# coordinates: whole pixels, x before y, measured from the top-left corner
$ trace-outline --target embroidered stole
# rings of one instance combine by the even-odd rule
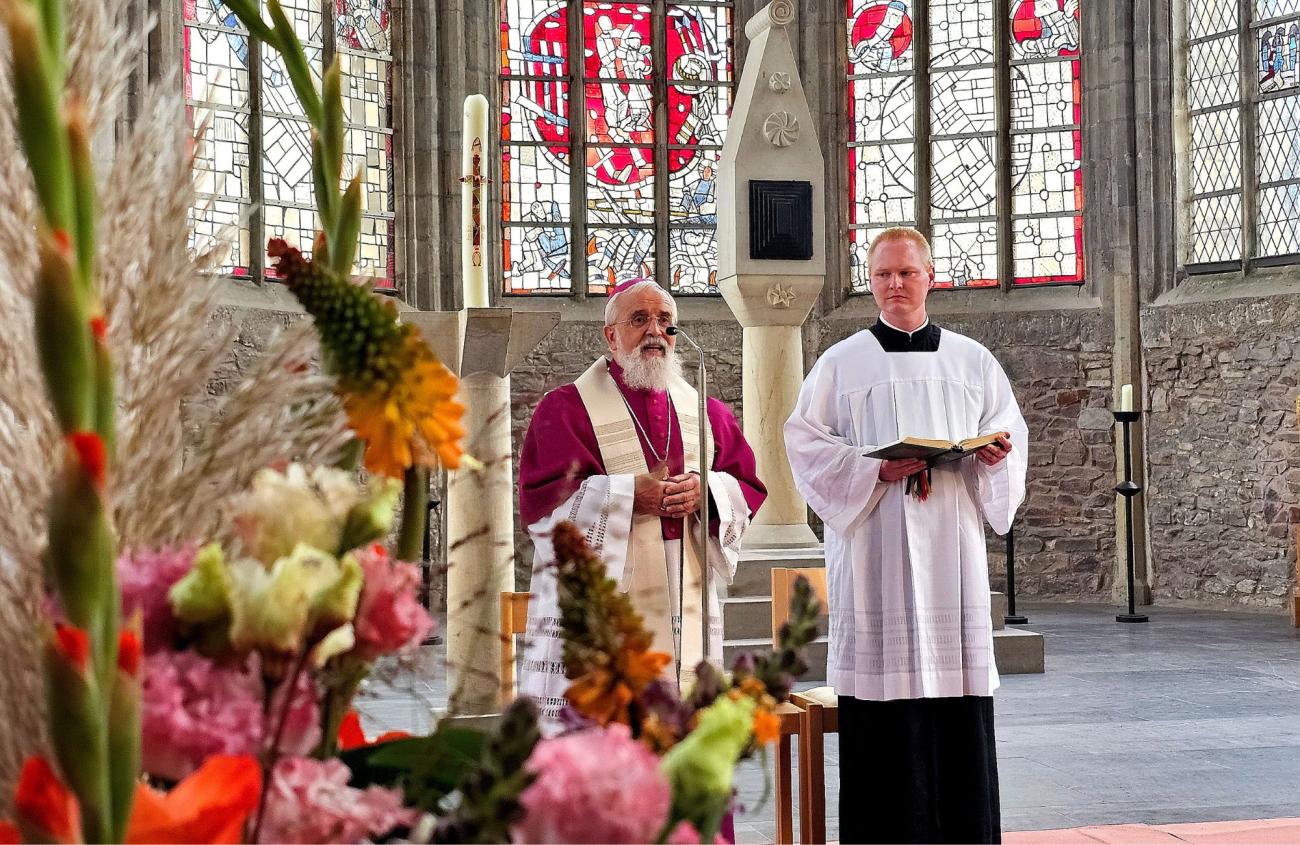
[[[698,549],[698,515],[689,518],[681,545],[686,557],[684,577],[684,619],[680,619],[671,597],[669,574],[675,579],[679,560],[668,561],[659,516],[633,513],[628,555],[621,573],[610,567],[609,576],[616,578],[654,638],[654,649],[666,651],[673,647],[678,664],[678,676],[683,685],[693,677],[694,668],[704,657],[701,626],[702,614],[709,612],[700,606],[700,579],[707,571],[707,549]],[[649,471],[635,422],[602,356],[575,383],[591,421],[606,475],[643,474]],[[672,379],[668,389],[682,438],[685,472],[700,471],[699,446],[698,392],[680,376]],[[706,466],[712,466],[714,440],[706,419]],[[674,628],[681,632],[680,643],[674,635]]]

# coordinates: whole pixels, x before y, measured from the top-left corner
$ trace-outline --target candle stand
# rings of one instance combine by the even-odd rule
[[[1130,410],[1114,410],[1113,415],[1123,428],[1124,480],[1113,489],[1124,498],[1126,526],[1126,564],[1128,607],[1128,613],[1116,615],[1116,621],[1126,623],[1148,623],[1148,615],[1135,613],[1134,540],[1133,498],[1142,491],[1142,486],[1132,479],[1131,437],[1130,430],[1131,424],[1140,418],[1140,411]]]
[[[1016,614],[1016,595],[1014,562],[1015,554],[1014,525],[1008,529],[1006,537],[1006,566],[1007,596],[1008,604],[1007,613],[1004,617],[1004,623],[1011,625],[1024,625],[1028,623],[1027,617]]]

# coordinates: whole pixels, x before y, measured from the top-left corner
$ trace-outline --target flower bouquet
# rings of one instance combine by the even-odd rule
[[[0,618],[21,666],[0,706],[0,782],[15,781],[10,825],[0,825],[0,841],[105,842],[346,842],[401,837],[416,842],[712,840],[730,801],[734,767],[777,733],[773,709],[802,665],[799,649],[814,637],[815,602],[802,590],[780,649],[759,658],[740,658],[726,677],[701,664],[695,688],[684,698],[658,678],[667,661],[576,531],[557,534],[571,705],[565,735],[541,741],[532,703],[513,703],[490,733],[441,722],[430,736],[366,738],[350,703],[376,660],[418,647],[434,624],[417,603],[418,571],[409,563],[421,543],[429,468],[461,462],[457,381],[392,307],[350,279],[360,216],[360,183],[343,188],[342,78],[335,63],[315,90],[301,47],[278,1],[226,0],[254,37],[280,54],[312,128],[314,181],[321,227],[309,257],[280,240],[268,245],[280,278],[311,319],[282,333],[214,408],[205,394],[232,335],[209,332],[215,310],[214,254],[187,249],[194,152],[174,79],[152,89],[105,177],[96,173],[90,140],[115,121],[128,71],[127,0],[0,0],[0,20],[9,35],[0,130],[0,302],[6,315],[26,315],[0,342],[0,594],[11,611]],[[598,811],[574,828],[573,794],[585,796]],[[631,807],[618,783],[649,802]]]

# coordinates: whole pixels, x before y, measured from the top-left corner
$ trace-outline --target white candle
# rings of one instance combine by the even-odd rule
[[[1133,411],[1133,390],[1131,384],[1125,384],[1121,387],[1119,411]]]
[[[466,97],[463,108],[462,213],[462,260],[464,308],[489,307],[489,294],[486,270],[485,237],[485,208],[483,186],[486,180],[488,101],[483,95],[475,94]]]

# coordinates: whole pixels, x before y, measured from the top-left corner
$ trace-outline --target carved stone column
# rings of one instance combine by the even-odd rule
[[[512,464],[510,371],[560,322],[559,312],[517,312],[505,307],[468,309],[457,312],[419,312],[403,314],[403,320],[417,325],[438,356],[461,378],[461,399],[466,405],[467,450],[483,467],[463,466],[449,475],[447,498],[448,579],[446,639],[451,713],[472,715],[496,712],[500,687],[499,593],[514,590],[514,496]]]
[[[770,492],[745,541],[747,549],[812,547],[818,543],[808,523],[806,505],[796,490],[784,445],[783,426],[795,403],[804,374],[801,329],[825,281],[825,239],[824,164],[808,103],[802,87],[789,37],[795,9],[792,0],[774,0],[749,20],[744,32],[751,39],[738,86],[730,131],[722,153],[719,176],[719,288],[743,328],[743,426],[758,460],[758,472]]]

